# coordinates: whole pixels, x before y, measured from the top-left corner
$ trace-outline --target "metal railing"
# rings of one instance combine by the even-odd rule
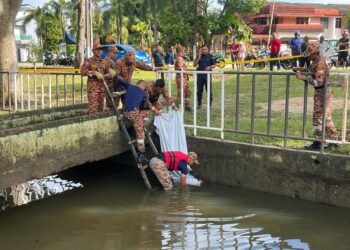
[[[72,73],[34,73],[18,72],[14,73],[4,72],[0,72],[0,110],[10,112],[34,110],[48,108],[77,104],[86,102],[87,98],[85,84],[86,80],[80,74]]]
[[[287,149],[289,140],[302,141],[321,141],[322,154],[325,143],[350,144],[346,139],[347,129],[348,95],[348,89],[350,73],[340,73],[332,72],[329,79],[330,85],[335,87],[337,94],[337,104],[341,101],[343,105],[337,109],[337,121],[341,120],[341,127],[339,140],[331,140],[326,138],[326,114],[326,108],[323,109],[322,138],[317,140],[312,136],[308,136],[308,128],[312,124],[311,116],[312,111],[308,111],[308,100],[314,95],[308,84],[296,79],[293,72],[250,72],[184,71],[164,70],[158,72],[157,78],[163,72],[170,94],[176,89],[173,74],[181,74],[181,96],[179,101],[182,112],[184,109],[184,90],[183,83],[185,74],[191,74],[193,79],[189,82],[192,91],[193,113],[183,112],[186,127],[192,130],[194,136],[198,136],[198,131],[204,131],[203,136],[214,135],[207,132],[214,132],[219,133],[219,138],[223,140],[233,140],[231,134],[249,137],[242,140],[253,144],[258,143],[256,137],[276,138],[282,141],[283,147]],[[197,100],[196,93],[198,88],[197,83],[198,74],[206,74],[208,83],[213,78],[212,85],[208,85],[208,94],[213,87],[214,100],[219,100],[214,103],[214,108],[210,108],[210,95],[207,94],[205,112],[197,109]],[[284,107],[278,113],[275,109],[276,95],[276,89],[280,92],[278,96],[282,97],[281,103]],[[327,106],[327,84],[324,88],[323,108]],[[291,96],[294,100],[297,96],[302,98],[299,104],[290,104]],[[292,112],[297,107],[302,106],[301,114],[296,115]],[[265,116],[258,106],[267,105]],[[280,132],[273,128],[275,122],[280,123]],[[263,102],[261,98],[267,98]],[[338,112],[342,109],[342,115]],[[250,118],[246,117],[249,112]],[[301,127],[296,130],[296,126]],[[263,119],[265,124],[262,124]]]
[[[181,77],[179,102],[184,115],[185,127],[196,136],[213,136],[225,140],[242,141],[254,144],[259,142],[260,138],[268,138],[277,140],[280,145],[287,149],[290,140],[299,141],[319,141],[323,143],[350,144],[347,140],[348,89],[350,73],[331,73],[329,78],[330,86],[334,86],[337,103],[341,103],[342,107],[337,106],[336,115],[337,126],[341,125],[339,140],[333,141],[326,138],[325,115],[326,107],[323,111],[322,138],[318,140],[310,136],[311,128],[311,112],[308,108],[313,92],[307,84],[295,79],[294,73],[288,72],[251,72],[185,71],[163,70],[157,72],[157,77],[164,75],[170,95],[177,90],[175,75],[179,73]],[[73,73],[32,73],[20,72],[14,73],[0,72],[0,110],[9,112],[33,110],[85,103],[87,94],[85,85],[86,79],[79,74]],[[198,74],[205,74],[209,83],[207,93],[213,91],[214,99],[214,107],[210,108],[210,94],[204,100],[205,110],[197,110],[197,84]],[[185,112],[184,82],[186,73],[192,75],[189,82],[193,109],[193,113]],[[300,97],[299,103],[290,103],[295,97]],[[292,111],[297,107],[302,109],[298,114]],[[323,103],[325,108],[327,103],[326,94]],[[280,101],[279,107],[276,107],[276,101]],[[323,89],[327,94],[327,86]]]

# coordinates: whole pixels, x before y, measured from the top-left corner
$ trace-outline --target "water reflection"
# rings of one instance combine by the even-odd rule
[[[17,185],[4,189],[0,189],[0,211],[2,211],[9,207],[19,206],[24,205],[30,202],[46,198],[52,195],[61,193],[65,191],[71,190],[75,188],[82,187],[82,184],[71,181],[65,180],[60,178],[56,175],[52,175],[41,179],[37,179],[33,180]]]
[[[306,250],[310,249],[309,244],[303,242],[299,239],[284,239],[280,237],[265,233],[263,227],[245,227],[239,224],[243,224],[249,219],[253,218],[257,215],[253,213],[232,217],[228,217],[224,216],[216,217],[207,216],[207,212],[205,206],[201,207],[190,205],[191,201],[190,192],[175,192],[170,195],[167,194],[163,195],[163,202],[168,205],[166,213],[157,217],[158,225],[163,225],[161,230],[162,240],[162,249],[236,249],[240,250],[247,249],[253,250],[262,249],[291,249]],[[165,201],[168,195],[169,200]],[[212,211],[212,206],[208,209]]]

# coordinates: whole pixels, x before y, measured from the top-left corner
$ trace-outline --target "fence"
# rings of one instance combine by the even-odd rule
[[[333,117],[337,126],[341,125],[339,140],[333,141],[326,139],[325,129],[325,122],[322,123],[322,140],[316,140],[312,135],[311,108],[313,92],[308,85],[296,79],[293,73],[285,72],[252,72],[184,71],[165,70],[157,72],[157,77],[164,73],[170,95],[174,97],[177,90],[175,79],[176,74],[181,78],[179,99],[181,110],[185,111],[184,83],[186,74],[191,74],[189,84],[191,93],[193,112],[183,112],[186,129],[195,136],[211,136],[226,140],[240,141],[253,143],[275,144],[285,147],[293,146],[296,141],[319,141],[323,143],[350,144],[347,140],[348,93],[349,73],[331,73],[329,80],[334,92],[334,98]],[[0,110],[8,112],[34,110],[82,103],[86,102],[86,79],[79,74],[69,73],[32,73],[20,72],[14,73],[0,72]],[[203,102],[205,106],[204,110],[197,110],[197,80],[199,74],[205,75],[208,82],[213,81],[208,86],[208,92],[213,92],[214,97],[213,108],[210,107],[210,98],[208,94]],[[322,104],[326,106],[326,97]],[[325,120],[325,108],[322,119]],[[327,94],[327,86],[323,89]]]
[[[34,73],[18,72],[14,73],[4,72],[0,72],[0,110],[11,112],[33,110],[56,107],[86,102],[86,91],[84,87],[85,79],[80,74],[70,73]]]
[[[339,140],[333,141],[326,138],[325,130],[326,108],[323,109],[322,138],[318,140],[312,136],[312,119],[308,119],[312,113],[311,105],[313,93],[308,84],[296,79],[294,74],[289,72],[201,72],[168,70],[158,72],[158,78],[161,73],[165,74],[168,88],[170,93],[176,88],[174,82],[174,73],[181,76],[180,100],[182,112],[184,109],[184,74],[191,74],[190,86],[194,108],[192,114],[185,112],[184,119],[186,127],[192,131],[193,135],[216,136],[223,140],[236,140],[254,143],[276,143],[286,148],[289,142],[293,147],[296,141],[321,141],[323,153],[324,143],[349,144],[346,138],[347,130],[348,96],[349,73],[331,73],[329,81],[334,93],[334,104],[333,116],[337,125],[341,125],[340,136]],[[208,92],[213,91],[214,99],[213,109],[210,105],[210,95],[206,96],[205,112],[197,109],[197,80],[199,74],[205,74],[209,83],[212,78],[212,85],[208,85]],[[327,106],[327,84],[324,89],[323,107]]]

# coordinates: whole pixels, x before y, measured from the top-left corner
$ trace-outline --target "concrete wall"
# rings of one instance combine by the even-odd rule
[[[90,162],[108,158],[126,151],[128,147],[124,138],[119,130],[116,117],[110,114],[103,114],[98,116],[80,116],[22,126],[1,131],[0,136],[0,188],[4,188],[12,185],[21,183],[34,178],[42,177],[59,172],[68,168]]]
[[[218,140],[188,137],[189,149],[197,152],[199,156],[200,164],[195,171],[205,181],[240,187],[253,190],[283,195],[317,202],[345,207],[350,207],[350,170],[349,157],[331,155],[327,154],[323,155],[304,151],[290,150],[286,150],[279,148],[229,142],[224,142]]]

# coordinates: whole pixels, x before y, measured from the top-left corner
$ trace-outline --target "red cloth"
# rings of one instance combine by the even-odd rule
[[[230,46],[231,53],[234,55],[238,55],[238,52],[239,44],[235,43],[232,43]],[[237,50],[237,51],[232,53],[232,50]]]
[[[272,39],[269,44],[271,54],[278,54],[280,51],[281,44],[281,40],[279,39]]]
[[[188,155],[187,155],[180,151],[165,151],[167,152],[163,152],[163,154],[165,158],[167,167],[170,171],[175,170],[177,171],[178,169],[178,165],[181,160],[183,160],[186,162],[188,162]]]

